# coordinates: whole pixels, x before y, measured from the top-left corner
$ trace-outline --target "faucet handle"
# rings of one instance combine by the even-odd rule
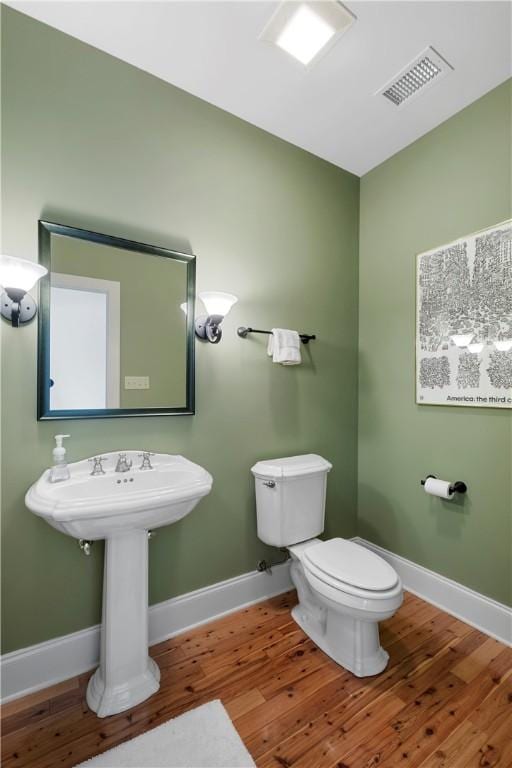
[[[115,471],[118,472],[125,472],[129,471],[132,466],[133,460],[127,461],[126,455],[127,456],[126,452],[119,452],[118,459]]]
[[[149,470],[153,469],[150,458],[156,454],[153,452],[148,451],[144,451],[140,454],[138,454],[139,458],[142,458],[142,462],[140,466],[140,470]]]
[[[96,456],[88,460],[91,465],[93,466],[92,470],[90,474],[93,476],[98,475],[102,475],[106,474],[103,468],[102,463],[104,461],[108,461],[108,457],[100,456]]]

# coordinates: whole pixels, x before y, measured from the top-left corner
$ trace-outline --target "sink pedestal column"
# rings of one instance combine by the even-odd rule
[[[91,679],[87,689],[87,704],[100,717],[112,715],[128,709],[145,700],[159,689],[160,672],[157,665],[148,655],[148,542],[147,531],[131,530],[108,538],[105,543],[105,550],[100,665]]]

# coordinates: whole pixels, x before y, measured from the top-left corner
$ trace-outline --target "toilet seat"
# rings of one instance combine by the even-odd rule
[[[378,555],[353,542],[339,538],[334,538],[327,541],[317,542],[302,550],[302,561],[305,573],[313,577],[317,590],[323,584],[331,596],[332,590],[357,598],[376,600],[389,600],[402,593],[402,584],[394,569]]]

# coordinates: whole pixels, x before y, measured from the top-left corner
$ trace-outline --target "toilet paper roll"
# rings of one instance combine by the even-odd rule
[[[442,480],[435,478],[427,478],[424,485],[424,489],[428,494],[449,500],[453,499],[454,494],[450,490],[451,482]]]

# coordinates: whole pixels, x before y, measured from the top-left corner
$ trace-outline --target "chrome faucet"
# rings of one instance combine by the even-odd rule
[[[141,454],[139,454],[139,457],[142,458],[142,462],[140,466],[140,470],[152,470],[153,468],[151,461],[151,456],[155,455],[153,452],[145,451]]]
[[[97,456],[89,459],[89,463],[93,465],[92,467],[91,476],[103,475],[106,474],[101,463],[109,459],[107,457]]]
[[[115,470],[115,472],[126,472],[130,470],[132,466],[132,461],[127,462],[126,453],[120,453],[118,459]]]

